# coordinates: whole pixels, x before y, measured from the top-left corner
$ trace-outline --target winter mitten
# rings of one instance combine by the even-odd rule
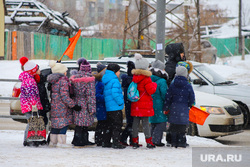
[[[76,111],[80,111],[81,110],[81,106],[77,105],[75,105],[72,109]]]

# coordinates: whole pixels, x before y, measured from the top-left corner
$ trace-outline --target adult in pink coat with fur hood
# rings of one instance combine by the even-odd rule
[[[79,66],[78,71],[75,70],[71,71],[72,76],[70,78],[71,83],[74,94],[73,100],[79,105],[83,108],[79,111],[73,111],[73,116],[74,124],[76,125],[75,130],[74,137],[72,143],[73,145],[77,146],[94,145],[94,143],[90,142],[88,139],[89,134],[88,131],[88,127],[92,125],[94,123],[94,119],[96,111],[96,107],[95,86],[95,78],[91,73],[91,67],[88,61],[84,58],[80,58],[77,62]]]

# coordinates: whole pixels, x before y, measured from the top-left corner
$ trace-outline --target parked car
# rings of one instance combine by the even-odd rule
[[[228,135],[242,132],[243,116],[240,109],[236,103],[228,99],[214,95],[202,92],[195,91],[196,99],[196,107],[202,108],[206,112],[210,113],[204,125],[202,126],[194,124],[190,124],[189,130],[188,134],[192,135],[196,135],[206,137],[215,137]],[[26,122],[26,120],[22,113],[21,114],[20,101],[18,100],[13,100],[10,105],[10,114],[14,120],[21,122]],[[67,62],[63,62],[68,68],[68,75],[71,70],[78,68],[75,61],[69,61]],[[13,91],[13,96],[18,97],[20,93],[20,82],[14,86]],[[47,65],[47,67],[40,68],[43,75],[47,75],[51,73],[50,69]],[[121,70],[121,74],[126,72],[126,65],[120,61]],[[93,71],[96,71],[96,62],[90,61],[91,65]],[[104,64],[111,62],[118,62],[115,60],[111,61],[103,61]]]
[[[202,39],[201,40],[201,54],[202,54],[201,58],[201,62],[203,63],[207,63],[214,64],[216,62],[217,56],[217,50],[208,40]],[[190,46],[189,48],[190,54],[188,58],[190,59],[188,60],[192,60],[195,61],[195,57],[197,56],[196,52],[198,49],[198,44],[196,40],[190,40],[189,44]]]
[[[238,133],[242,132],[243,128],[243,121],[244,123],[243,115],[239,106],[234,102],[232,100],[215,95],[203,92],[197,91],[195,89],[195,96],[196,102],[195,106],[209,113],[210,114],[207,118],[204,124],[205,125],[200,125],[192,123],[189,124],[188,134],[191,135],[195,135],[205,137],[215,138],[219,136],[224,136]]]
[[[208,65],[196,62],[192,62],[194,67],[194,68],[190,76],[194,90],[196,90],[213,94],[230,99],[237,103],[241,109],[244,116],[244,127],[248,126],[249,120],[250,97],[250,87],[248,86],[240,85],[231,81],[229,81],[224,78],[211,69]]]

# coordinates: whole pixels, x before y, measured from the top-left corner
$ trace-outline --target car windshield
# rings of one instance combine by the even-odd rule
[[[204,65],[201,65],[193,67],[197,70],[196,71],[202,75],[213,84],[216,85],[231,84],[234,82],[230,81],[229,81],[224,78],[218,74],[210,68]]]

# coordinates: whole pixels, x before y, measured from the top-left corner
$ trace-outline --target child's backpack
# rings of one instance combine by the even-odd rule
[[[127,97],[129,101],[133,102],[137,102],[140,98],[139,92],[137,88],[137,83],[133,82],[131,82],[128,88],[127,93]],[[143,96],[145,92],[144,92],[141,97]]]

